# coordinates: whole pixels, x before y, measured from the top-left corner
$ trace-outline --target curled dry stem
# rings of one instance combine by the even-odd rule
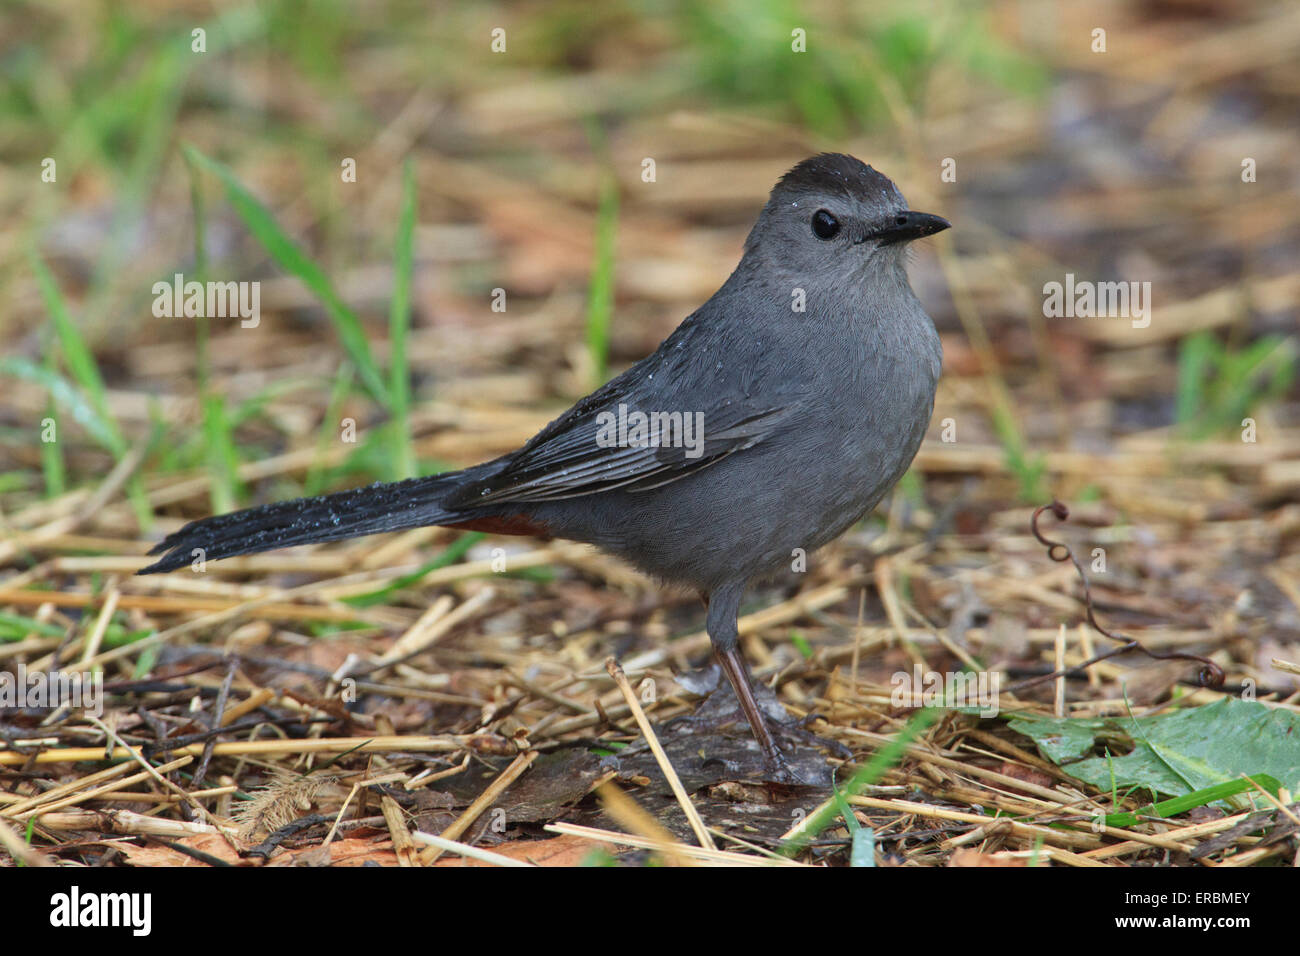
[[[1207,657],[1179,651],[1161,653],[1153,651],[1137,640],[1104,627],[1096,618],[1089,580],[1082,565],[1067,544],[1046,537],[1040,530],[1038,523],[1043,512],[1050,510],[1056,519],[1063,522],[1069,518],[1069,508],[1054,498],[1051,503],[1036,508],[1031,518],[1031,530],[1037,541],[1046,547],[1049,558],[1057,562],[1071,561],[1083,585],[1086,618],[1091,627],[1110,640],[1117,642],[1118,646],[1094,656],[1076,667],[1058,670],[1017,683],[1009,689],[1016,691],[1059,678],[1068,672],[1085,669],[1098,662],[1131,651],[1138,651],[1150,658],[1162,660],[1177,659],[1193,661],[1199,663],[1198,682],[1205,687],[1222,687],[1226,676],[1222,668]]]

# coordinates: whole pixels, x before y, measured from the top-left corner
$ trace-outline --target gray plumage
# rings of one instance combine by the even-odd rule
[[[709,598],[708,633],[720,652],[734,649],[739,601],[748,581],[790,565],[796,548],[809,552],[841,534],[879,502],[912,463],[930,419],[942,359],[938,335],[910,287],[904,266],[908,241],[948,227],[940,218],[911,211],[892,181],[850,156],[823,153],[799,164],[778,182],[745,243],[743,259],[718,292],[679,326],[657,351],[582,400],[516,452],[464,471],[268,506],[191,523],[157,546],[165,555],[141,574],[184,566],[198,547],[207,559],[429,524],[537,533],[593,543],[660,579],[693,587]],[[628,411],[703,413],[703,449],[697,456],[680,447],[611,447],[599,440],[603,413],[617,416],[621,405]]]

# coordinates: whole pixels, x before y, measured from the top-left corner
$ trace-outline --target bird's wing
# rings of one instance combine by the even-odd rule
[[[567,428],[514,457],[503,470],[482,481],[464,487],[446,506],[453,508],[512,502],[538,502],[586,495],[622,488],[629,491],[644,490],[675,481],[763,440],[790,412],[789,408],[763,409],[736,408],[728,423],[716,431],[709,430],[707,415],[702,446],[694,455],[695,448],[655,446],[651,444],[601,445],[596,438],[606,426],[597,422],[595,416],[571,421]]]
[[[709,380],[691,347],[696,327],[689,320],[652,356],[586,397],[481,480],[466,484],[446,505],[454,509],[501,503],[549,501],[621,489],[629,491],[645,490],[675,481],[762,441],[795,412],[798,403],[792,394],[748,398],[742,391],[728,391],[723,382]],[[619,425],[635,413],[679,413],[682,423],[702,424],[702,436],[691,432],[691,446],[620,440],[635,437],[629,428],[625,437],[617,434]],[[688,381],[683,369],[692,371]]]

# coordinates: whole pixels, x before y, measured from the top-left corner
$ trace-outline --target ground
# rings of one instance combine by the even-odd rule
[[[505,53],[491,51],[494,10],[458,4],[436,18],[394,3],[359,25],[334,8],[172,6],[76,14],[32,4],[4,30],[6,223],[0,236],[0,668],[102,674],[104,708],[0,705],[0,862],[127,865],[693,862],[921,866],[1234,866],[1296,863],[1299,779],[1259,780],[1300,764],[1300,393],[1297,389],[1300,13],[1290,4],[1111,2],[951,4],[921,23],[900,4],[870,22],[831,3],[731,18],[700,2],[661,16],[622,6],[522,6],[507,19]],[[894,179],[915,208],[944,214],[955,228],[917,246],[911,281],[944,340],[944,372],[928,438],[907,478],[874,516],[782,578],[752,590],[742,610],[743,651],[791,725],[785,736],[807,785],[773,784],[710,671],[702,605],[582,546],[430,529],[215,562],[163,576],[133,577],[162,535],[209,513],[471,464],[513,449],[601,380],[645,355],[725,279],[771,183],[798,159],[825,148],[857,154]],[[1180,775],[1194,806],[1153,808],[1151,790],[1091,778],[1087,761],[1171,755],[1158,720],[1198,709],[1207,737],[1256,762],[1207,764],[1234,793],[1205,796],[1206,782]],[[257,320],[160,316],[155,282],[259,282]],[[1130,652],[1024,687],[1113,646],[1089,621],[1083,576],[1034,537],[1032,513],[1056,498],[1070,518],[1040,517],[1040,533],[1070,546],[1086,574],[1096,623],[1156,654],[1198,654],[1223,672],[1221,686],[1201,686],[1198,661]],[[965,670],[999,679],[997,708],[919,709],[899,688]],[[1125,307],[1094,318],[1064,304],[1073,282],[1137,282]],[[670,771],[650,751],[632,701],[648,715]],[[848,791],[839,805],[823,782],[830,773]],[[791,51],[791,29],[807,30],[807,52]],[[605,664],[620,661],[632,702]]]

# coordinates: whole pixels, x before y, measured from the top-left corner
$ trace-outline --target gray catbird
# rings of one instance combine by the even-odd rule
[[[911,210],[890,179],[847,154],[820,154],[798,164],[778,181],[746,241],[741,262],[724,285],[649,356],[581,400],[517,451],[465,470],[263,506],[192,522],[152,549],[164,555],[140,574],[180,569],[198,553],[209,559],[429,525],[571,539],[594,544],[661,579],[698,589],[707,603],[707,634],[770,766],[780,771],[785,763],[755,699],[738,643],[738,610],[746,585],[839,536],[877,504],[907,470],[928,427],[941,365],[938,333],[910,287],[905,270],[907,243],[950,227],[946,219]]]

